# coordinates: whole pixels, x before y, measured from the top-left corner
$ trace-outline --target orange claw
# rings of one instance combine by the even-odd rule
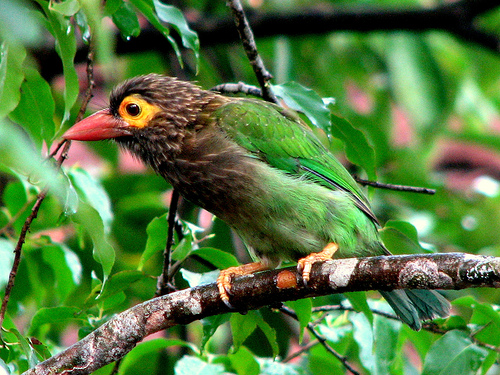
[[[229,301],[229,295],[231,291],[231,282],[232,278],[236,276],[240,276],[252,274],[256,272],[266,270],[270,267],[261,262],[254,262],[235,267],[231,267],[221,271],[217,279],[217,284],[222,301],[230,308],[234,308]]]
[[[338,249],[338,245],[335,243],[330,243],[321,251],[316,253],[312,253],[303,258],[299,259],[297,266],[298,272],[302,273],[302,277],[306,286],[310,278],[310,274],[312,266],[314,263],[322,261],[330,260]]]

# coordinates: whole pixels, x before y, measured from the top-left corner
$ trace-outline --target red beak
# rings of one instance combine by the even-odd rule
[[[114,138],[129,135],[131,135],[128,124],[125,121],[115,118],[110,112],[108,108],[103,110],[99,111],[77,123],[65,132],[62,137],[67,140],[90,141],[94,141]]]

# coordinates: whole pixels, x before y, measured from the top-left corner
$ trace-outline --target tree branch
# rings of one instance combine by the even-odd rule
[[[295,267],[263,272],[253,275],[236,278],[232,285],[233,296],[231,302],[238,311],[246,311],[274,304],[278,301],[285,301],[349,291],[405,289],[461,289],[475,287],[500,287],[500,258],[456,253],[443,254],[391,256],[383,256],[367,258],[338,259],[314,264],[308,288],[305,287]],[[147,301],[121,313],[69,348],[55,356],[48,359],[25,373],[27,375],[38,375],[59,373],[66,374],[88,374],[123,357],[141,340],[152,333],[181,324],[187,324],[205,317],[236,311],[230,309],[221,301],[216,284],[212,283],[176,292]]]
[[[266,68],[261,57],[258,52],[253,33],[242,6],[240,0],[228,0],[226,4],[231,8],[236,26],[243,46],[260,86],[263,98],[266,100],[277,104],[278,102],[276,97],[272,91],[269,82],[272,78],[272,76]]]

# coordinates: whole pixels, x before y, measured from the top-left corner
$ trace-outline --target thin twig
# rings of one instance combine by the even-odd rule
[[[308,323],[307,328],[309,331],[329,353],[336,357],[344,366],[350,372],[355,375],[361,375],[347,362],[347,358],[343,356],[332,348],[327,342],[326,338],[325,338],[316,331],[311,323]],[[284,306],[282,306],[279,310],[283,313],[289,316],[298,321],[298,317],[294,311]]]
[[[19,217],[20,217],[33,202],[34,201],[34,197],[29,199],[28,199],[26,203],[10,218],[9,222],[4,225],[4,227],[0,228],[0,235],[1,235],[7,232],[9,228],[11,228]]]
[[[295,352],[291,354],[281,361],[282,363],[286,363],[298,357],[304,353],[310,350],[310,349],[318,344],[319,344],[319,340],[314,340],[303,346],[298,350]]]
[[[174,231],[176,223],[176,215],[179,199],[179,193],[177,189],[173,189],[170,201],[168,216],[167,220],[168,222],[168,228],[166,245],[164,250],[162,274],[158,278],[156,295],[158,296],[175,291],[175,287],[170,284],[171,276],[171,254],[172,248],[174,241]]]
[[[380,182],[366,180],[355,177],[355,180],[360,184],[366,186],[366,185],[371,186],[377,188],[399,191],[418,193],[432,195],[436,193],[435,189],[426,188],[422,187],[417,187],[401,185],[391,184],[380,183]]]
[[[238,0],[228,0],[226,4],[231,8],[236,26],[245,51],[248,57],[260,86],[262,90],[262,97],[266,100],[277,104],[278,102],[276,97],[271,90],[269,82],[272,76],[265,67],[263,61],[258,52],[253,34],[240,1]]]

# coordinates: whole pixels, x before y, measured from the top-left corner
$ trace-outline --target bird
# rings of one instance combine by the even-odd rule
[[[196,84],[165,75],[149,74],[128,79],[114,88],[110,95],[109,106],[76,123],[63,134],[63,140],[94,141],[111,139],[140,159],[171,184],[183,197],[224,221],[238,234],[257,261],[221,271],[216,282],[223,302],[230,307],[231,284],[233,277],[278,267],[282,261],[295,261],[305,283],[310,280],[312,264],[331,259],[386,255],[390,254],[384,245],[379,234],[380,225],[360,187],[346,169],[315,135],[295,111],[258,99],[226,96],[216,92],[203,89]],[[449,315],[450,303],[435,290],[403,290],[380,291],[399,318],[414,330],[421,330],[422,321]]]

